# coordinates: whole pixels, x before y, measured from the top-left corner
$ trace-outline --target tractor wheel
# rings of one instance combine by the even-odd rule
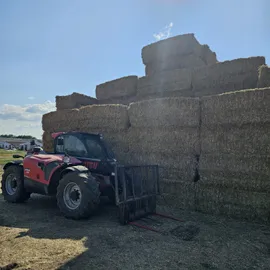
[[[2,187],[1,185],[3,195],[5,200],[9,202],[16,203],[21,203],[29,199],[30,197],[30,193],[26,192],[25,188],[24,187],[24,183],[23,168],[20,166],[9,166],[4,172],[2,178]]]
[[[71,172],[67,174],[61,179],[59,184],[57,188],[57,193],[56,197],[58,206],[60,210],[66,218],[75,219],[75,220],[88,218],[94,213],[98,206],[100,201],[100,196],[99,185],[94,177],[86,173]]]

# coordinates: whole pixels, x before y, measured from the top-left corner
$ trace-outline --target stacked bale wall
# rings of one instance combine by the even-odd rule
[[[161,182],[160,184],[162,192],[169,204],[186,209],[195,209],[194,198],[195,192],[194,179],[196,174],[197,162],[196,157],[199,152],[199,120],[200,108],[198,99],[184,98],[165,98],[163,99],[156,99],[139,102],[131,104],[128,110],[131,126],[128,132],[129,150],[130,163],[139,165],[156,164],[160,165]]]
[[[255,220],[270,221],[270,141],[269,137],[270,125],[270,88],[249,90],[202,98],[201,105],[201,151],[199,171],[200,176],[200,180],[197,184],[196,191],[196,206],[197,210],[209,213],[218,214]]]

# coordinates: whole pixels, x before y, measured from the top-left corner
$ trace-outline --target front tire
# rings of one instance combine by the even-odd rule
[[[7,167],[4,172],[2,178],[1,187],[3,196],[6,201],[14,203],[21,203],[29,199],[30,197],[30,193],[26,192],[25,188],[24,187],[24,182],[23,167],[19,166],[15,166],[14,165]]]
[[[57,193],[56,197],[58,206],[60,210],[64,215],[67,218],[78,220],[87,218],[94,214],[98,206],[100,201],[100,196],[99,185],[94,177],[86,173],[71,172],[67,174],[61,179],[59,184],[57,188]]]

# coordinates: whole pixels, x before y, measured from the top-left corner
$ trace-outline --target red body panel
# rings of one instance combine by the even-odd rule
[[[60,167],[62,166],[64,162],[63,163],[64,156],[62,155],[57,155],[37,154],[33,154],[35,155],[30,155],[24,158],[23,164],[24,170],[24,177],[25,177],[34,181],[47,185],[49,185],[52,174]],[[42,163],[44,167],[52,162],[56,162],[60,164],[59,165],[53,168],[48,179],[46,181],[44,170],[38,165]],[[81,161],[75,158],[71,157],[70,160],[71,164],[77,165],[81,164]]]

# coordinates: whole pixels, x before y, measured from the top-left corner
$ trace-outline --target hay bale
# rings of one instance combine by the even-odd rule
[[[203,59],[203,61],[204,61],[206,65],[211,65],[217,63],[218,63],[217,57],[215,52],[212,51],[208,45],[205,44],[201,46],[201,59]]]
[[[56,106],[57,110],[63,110],[68,109],[79,108],[83,106],[97,104],[98,102],[99,101],[95,98],[82,94],[74,92],[70,95],[62,96],[56,96]]]
[[[137,151],[130,148],[129,147],[129,151],[126,156],[125,165],[159,165],[160,171],[160,179],[168,179],[178,181],[182,181],[193,182],[195,176],[197,165],[197,161],[194,155],[181,155],[181,153],[173,156],[169,154],[157,153],[135,152]]]
[[[248,174],[252,178],[253,174],[257,178],[269,178],[270,174],[270,156],[260,156],[252,155],[244,156],[239,153],[239,155],[219,154],[201,154],[200,159],[199,167],[200,171],[223,172],[227,172],[235,173],[239,176],[242,174]]]
[[[251,57],[249,58],[242,58],[234,60],[217,63],[206,67],[202,67],[194,69],[192,75],[192,79],[193,91],[198,92],[202,91],[205,89],[212,89],[216,88],[218,94],[221,91],[232,91],[246,89],[252,89],[257,87],[258,77],[258,70],[261,65],[265,64],[265,57]]]
[[[213,171],[200,169],[200,181],[199,179],[200,186],[204,187],[213,188],[211,187],[218,188],[228,188],[239,191],[240,190],[257,192],[261,192],[270,193],[270,182],[265,175],[261,176],[260,173],[254,173],[250,174],[250,173],[239,172],[223,171]]]
[[[161,195],[158,199],[158,204],[161,205],[170,206],[176,208],[192,210],[195,210],[195,184],[193,183],[183,182],[177,181],[163,180],[161,181],[160,182],[160,187]]]
[[[98,100],[108,99],[121,97],[126,96],[132,96],[136,95],[138,78],[137,76],[128,76],[124,77],[107,82],[100,84],[96,86],[96,96]]]
[[[254,221],[258,222],[269,223],[270,222],[269,215],[269,209],[253,208],[249,206],[242,206],[230,204],[216,203],[206,200],[201,200],[196,202],[196,211],[209,214],[227,216],[227,217],[237,219],[249,221]]]
[[[199,183],[196,187],[196,198],[199,202],[205,200],[210,202],[214,204],[220,204],[218,203],[235,205],[247,207],[248,206],[252,208],[267,209],[270,211],[270,198],[269,193],[256,192],[252,191],[245,191],[232,189],[228,188],[224,188],[212,187],[210,188],[206,186],[201,186]]]
[[[71,130],[76,129],[77,122],[79,119],[79,109],[71,109],[69,110],[65,110],[55,111],[47,113],[42,116],[42,126],[43,130],[48,131],[63,131],[60,129],[65,128],[63,129],[68,128]]]
[[[198,56],[194,54],[188,54],[190,55],[171,56],[167,58],[162,62],[157,61],[147,64],[145,68],[145,72],[146,76],[151,76],[157,73],[158,74],[161,72],[166,71],[170,71],[180,69],[184,69],[191,68],[207,66],[203,59]]]
[[[201,46],[199,42],[196,39],[193,33],[188,34],[180,35],[163,40],[153,43],[143,47],[142,52],[142,59],[144,64],[146,65],[157,61],[162,62],[171,56],[176,55],[180,55],[197,54],[200,52]]]
[[[162,85],[166,85],[166,83],[178,83],[180,87],[178,88],[183,89],[189,89],[191,88],[192,78],[191,70],[189,69],[175,69],[177,70],[164,71],[158,74],[154,74],[153,76],[144,76],[139,78],[138,81],[138,89],[142,89],[137,93],[139,94],[143,94],[143,89],[150,86],[158,87],[162,87]]]
[[[262,89],[245,90],[214,96],[209,97],[205,97],[201,99],[201,107],[202,125],[206,127],[210,126],[223,125],[237,125],[265,123],[269,123],[270,119],[270,112],[269,108],[270,100],[270,88],[260,88]]]
[[[157,99],[143,101],[130,104],[128,109],[128,113],[130,121],[132,127],[161,127],[165,128],[170,127],[198,127],[200,118],[200,110],[199,99],[189,98],[163,98]]]
[[[243,155],[270,155],[270,124],[264,124],[260,125],[254,125],[232,126],[233,125],[206,127],[202,126],[200,135],[201,141],[201,149],[202,153],[211,153]]]
[[[258,85],[257,87],[259,88],[270,87],[270,67],[266,65],[263,65],[259,67],[259,72]]]
[[[199,154],[200,150],[199,139],[199,128],[182,128],[178,129],[172,128],[143,128],[145,129],[137,128],[130,128],[128,132],[128,139],[130,146],[130,148],[134,149],[138,152],[165,153],[173,155],[181,153],[182,154]]]
[[[190,97],[192,94],[192,90],[191,71],[187,69],[178,70],[169,71],[165,71],[157,75],[141,77],[138,81],[138,86],[137,95],[142,97],[146,95],[157,94],[161,94],[166,95],[170,92],[179,92],[179,95],[185,96],[189,95]]]
[[[43,134],[42,139],[43,143],[43,147],[44,151],[49,152],[53,152],[54,150],[54,142],[52,136],[51,138],[51,133],[47,131],[44,131]]]

